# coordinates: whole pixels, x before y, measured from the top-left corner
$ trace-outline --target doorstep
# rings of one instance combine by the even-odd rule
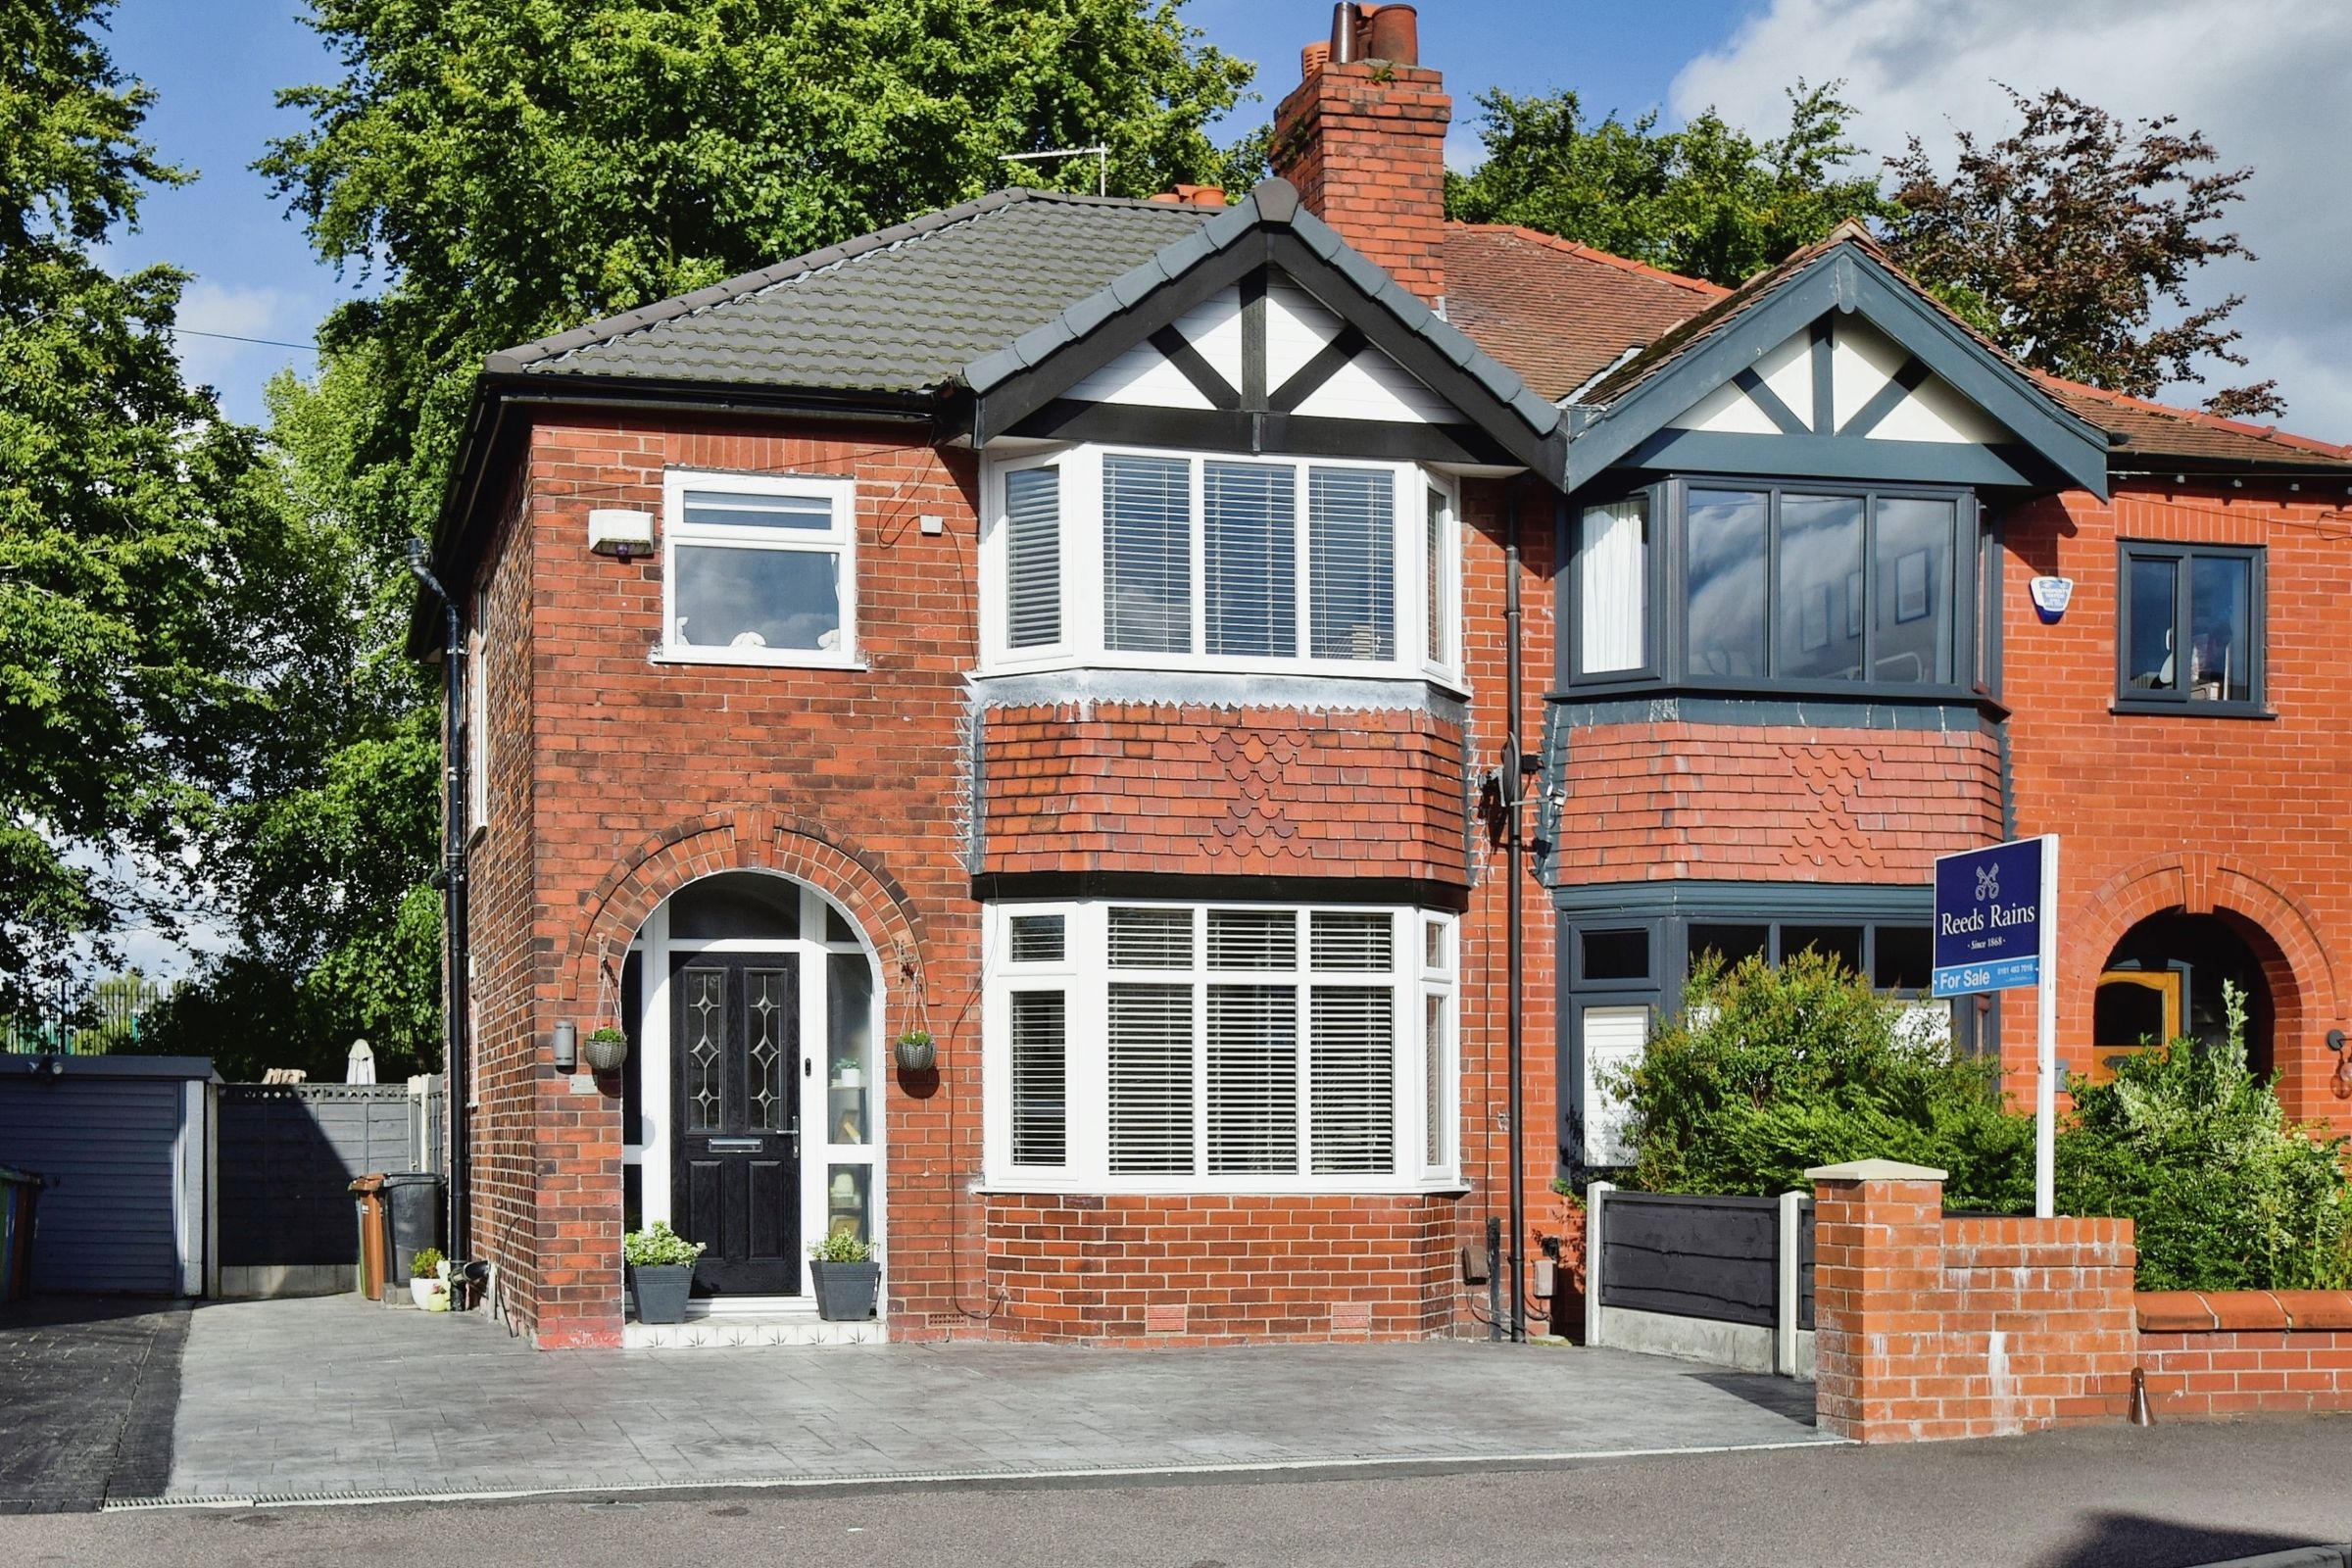
[[[679,1324],[646,1324],[631,1320],[624,1325],[622,1348],[666,1349],[874,1345],[888,1344],[887,1324],[877,1319],[838,1322],[821,1319],[807,1298],[779,1298],[766,1300],[729,1300],[721,1306],[704,1298],[689,1302],[687,1321]]]

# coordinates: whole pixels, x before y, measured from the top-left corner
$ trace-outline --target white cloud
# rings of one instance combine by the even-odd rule
[[[2219,386],[2276,376],[2289,404],[2286,426],[2328,439],[2352,441],[2352,294],[2343,284],[2352,229],[2338,152],[2352,137],[2352,6],[2332,0],[1972,0],[1950,5],[1911,0],[1773,0],[1722,47],[1688,64],[1671,87],[1672,110],[1684,117],[1713,103],[1733,122],[1762,131],[1786,124],[1785,85],[1843,78],[1862,117],[1855,130],[1876,155],[1899,151],[1906,132],[1916,132],[1947,167],[1955,127],[1996,137],[2015,122],[1996,81],[2033,93],[2055,85],[2127,118],[2172,115],[2215,143],[2223,166],[2256,172],[2230,220],[2260,261],[2212,267],[2191,287],[2200,303],[2235,290],[2248,300],[2233,318],[2252,366],[2210,369],[2207,387],[2176,387],[2167,396],[2189,404]]]
[[[305,295],[271,286],[232,287],[199,277],[184,289],[177,315],[179,359],[186,378],[221,389],[229,416],[251,421],[263,416],[260,389],[281,366],[291,365],[299,373],[308,374],[314,367],[313,356],[301,350],[235,340],[259,338],[298,343],[310,338],[317,303]]]

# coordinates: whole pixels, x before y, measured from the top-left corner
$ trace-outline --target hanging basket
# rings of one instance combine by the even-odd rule
[[[932,1037],[924,1031],[910,1031],[898,1038],[894,1045],[894,1054],[897,1065],[904,1073],[918,1074],[932,1070],[936,1060],[936,1049]]]
[[[580,1043],[579,1052],[581,1059],[590,1070],[596,1072],[607,1072],[617,1070],[627,1059],[629,1048],[626,1038],[615,1038],[601,1029]]]

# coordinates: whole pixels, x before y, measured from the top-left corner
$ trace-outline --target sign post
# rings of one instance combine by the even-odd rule
[[[2059,838],[2051,835],[1937,857],[1935,870],[1933,996],[1944,998],[2031,986],[2037,992],[2037,1077],[2035,1099],[2035,1202],[2037,1218],[2052,1217],[2054,1210],[2054,1120],[2057,960],[2056,930]]]

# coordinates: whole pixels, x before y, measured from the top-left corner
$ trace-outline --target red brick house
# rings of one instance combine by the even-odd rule
[[[1233,207],[1008,191],[490,359],[432,559],[463,607],[471,689],[453,725],[467,769],[465,1251],[494,1263],[501,1301],[547,1346],[622,1343],[621,1228],[658,1217],[711,1245],[697,1278],[714,1310],[797,1311],[812,1239],[850,1229],[881,1246],[888,1334],[1135,1341],[1444,1335],[1471,1321],[1463,1266],[1510,1187],[1510,900],[1523,925],[1524,1177],[1531,1188],[1619,1157],[1592,1068],[1634,1049],[1697,952],[1834,948],[1890,991],[1923,987],[1930,858],[2017,831],[2068,834],[2069,1026],[2153,1004],[2201,1027],[2221,973],[2261,981],[2263,1044],[2301,1111],[2324,1111],[2348,929],[2344,844],[2320,794],[2347,749],[2327,598],[2343,603],[2352,453],[2034,380],[1931,304],[1858,234],[1839,234],[1732,294],[1526,231],[1444,222],[1442,83],[1401,59],[1333,62],[1318,45],[1277,118],[1280,174]],[[1527,877],[1487,830],[1516,736],[1531,768]],[[631,1037],[621,1071],[560,1067],[560,1040],[610,1022]],[[1924,1026],[1995,1050],[2000,1020],[1923,1007]],[[2072,608],[2041,624],[2026,578],[2072,577]],[[893,1041],[932,1035],[935,1064],[901,1067]]]

